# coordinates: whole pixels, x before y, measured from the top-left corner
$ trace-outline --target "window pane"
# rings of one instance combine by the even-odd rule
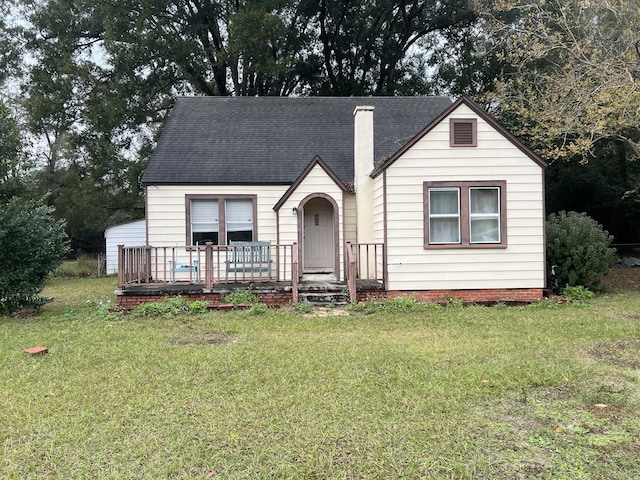
[[[215,200],[191,200],[190,208],[191,232],[193,245],[211,242],[218,245],[219,217],[218,202]]]
[[[225,213],[226,219],[227,245],[232,241],[253,241],[253,202],[249,199],[242,199],[238,200],[226,200],[226,211]]]
[[[460,193],[459,188],[433,188],[429,189],[429,243],[460,243]]]
[[[460,243],[460,236],[459,219],[457,218],[431,218],[429,226],[429,243]]]
[[[493,187],[489,188],[470,188],[470,214],[476,214],[499,213],[499,188]]]
[[[497,187],[488,187],[486,188],[470,188],[469,194],[470,210],[470,243],[498,243],[501,241],[500,236],[500,189]]]
[[[429,190],[429,211],[431,215],[444,215],[442,214],[451,215],[459,215],[459,191],[457,188],[451,189],[439,189],[433,188]]]
[[[470,224],[470,243],[500,243],[500,228],[498,219],[471,219]]]
[[[192,232],[192,245],[203,245],[209,242],[218,245],[218,231],[211,232]]]

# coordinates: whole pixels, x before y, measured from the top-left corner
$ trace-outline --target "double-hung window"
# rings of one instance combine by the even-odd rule
[[[460,213],[460,187],[436,187],[428,189],[429,223],[429,244],[457,244],[461,242]]]
[[[199,195],[186,195],[187,221],[187,245],[202,245],[208,242],[215,244],[229,244],[234,241],[252,241],[257,238],[255,217],[256,207],[256,196],[221,196]]]
[[[219,206],[217,200],[194,199],[190,201],[190,217],[191,245],[202,245],[211,242],[215,244],[219,244]]]
[[[226,243],[229,244],[233,241],[253,241],[253,201],[246,199],[230,199],[225,201],[225,211]]]
[[[506,182],[502,181],[493,182],[424,182],[425,217],[424,223],[425,233],[424,248],[453,248],[457,247],[474,248],[498,248],[506,246]]]

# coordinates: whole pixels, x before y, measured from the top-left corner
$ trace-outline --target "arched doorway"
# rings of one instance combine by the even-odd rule
[[[333,203],[329,199],[318,196],[309,199],[302,207],[302,222],[303,273],[336,273],[336,241],[337,231],[336,210]]]

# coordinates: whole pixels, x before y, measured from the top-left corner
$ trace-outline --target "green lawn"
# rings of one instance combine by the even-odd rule
[[[414,479],[418,478],[519,479],[638,479],[640,472],[640,291],[597,296],[589,306],[479,307],[371,309],[372,314],[328,312],[327,317],[279,310],[252,316],[245,311],[149,318],[109,314],[115,279],[54,280],[43,293],[56,298],[39,317],[0,318],[0,478],[15,479],[205,479]],[[39,344],[51,350],[47,356],[31,357],[21,351]]]

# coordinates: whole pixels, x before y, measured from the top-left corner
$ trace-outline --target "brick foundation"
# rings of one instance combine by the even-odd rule
[[[521,303],[529,303],[539,300],[544,297],[544,291],[541,287],[533,289],[500,289],[401,291],[367,290],[359,290],[356,299],[360,302],[375,298],[379,299],[405,297],[410,296],[422,301],[444,302],[450,299],[455,299],[467,304],[474,303],[492,303],[503,302],[508,304]],[[200,300],[210,303],[220,303],[224,294],[232,289],[216,292],[195,292],[185,288],[184,292],[175,289],[168,291],[151,290],[147,291],[137,290],[116,291],[116,303],[118,307],[126,310],[131,309],[140,304],[158,301],[177,295],[192,301]],[[290,286],[277,286],[266,288],[259,288],[255,290],[260,302],[272,307],[287,305],[292,302],[292,292]]]
[[[198,291],[188,286],[184,286],[182,289],[178,288],[165,289],[157,288],[136,288],[116,292],[116,304],[118,308],[128,310],[133,308],[140,304],[161,301],[167,298],[179,296],[190,301],[200,300],[212,304],[217,304],[222,302],[222,296],[235,288],[230,288],[214,292]],[[255,294],[259,297],[259,302],[271,307],[275,307],[290,304],[292,301],[292,292],[290,286],[275,286],[277,287],[259,288],[254,289]],[[241,288],[248,288],[244,284]]]
[[[480,303],[501,302],[510,303],[514,302],[529,303],[542,299],[544,291],[541,287],[533,289],[489,289],[467,290],[440,290],[418,291],[386,291],[386,298],[396,298],[406,296],[411,296],[415,298],[419,301],[427,301],[442,302],[452,298],[466,303]]]

